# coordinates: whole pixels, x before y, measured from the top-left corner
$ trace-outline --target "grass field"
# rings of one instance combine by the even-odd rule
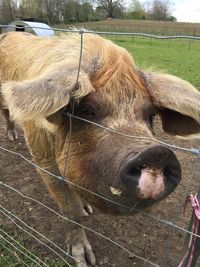
[[[83,27],[88,29],[97,31],[122,32],[142,32],[155,34],[166,35],[189,35],[200,36],[200,23],[185,23],[175,22],[157,21],[139,20],[111,19],[113,20],[108,20],[93,22],[78,23],[74,24],[73,25],[77,27]]]
[[[130,37],[118,36],[116,37],[108,37],[114,41],[114,42],[128,50],[134,58],[136,63],[140,68],[145,69],[152,68],[155,70],[162,70],[187,80],[200,89],[200,50],[200,41],[193,41],[180,39],[176,40],[158,40],[140,37]]]

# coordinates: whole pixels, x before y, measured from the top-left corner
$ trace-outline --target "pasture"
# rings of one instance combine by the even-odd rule
[[[102,214],[96,208],[92,220],[86,219],[85,225],[112,240],[119,243],[134,254],[162,267],[177,267],[182,251],[185,236],[184,232],[152,218],[153,217],[172,222],[181,227],[188,228],[191,211],[189,205],[183,217],[183,209],[186,195],[191,191],[195,193],[199,187],[200,181],[200,167],[198,163],[196,174],[192,177],[192,171],[197,158],[193,154],[175,150],[183,168],[183,178],[177,189],[169,197],[145,211],[149,216],[139,212],[134,215],[114,217]],[[179,40],[156,40],[143,37],[107,36],[103,36],[112,40],[129,51],[140,68],[144,69],[163,70],[187,80],[200,90],[200,41]],[[46,236],[56,244],[66,251],[64,228],[66,222],[48,210],[29,199],[24,198],[15,192],[0,185],[0,204],[36,230]],[[47,191],[34,167],[15,154],[10,153],[0,150],[0,180],[23,193],[40,201],[58,212],[58,208],[49,197]],[[88,237],[92,242],[97,258],[97,266],[110,267],[145,267],[153,265],[129,254],[110,242],[95,234],[88,231]],[[5,215],[0,214],[0,227],[45,262],[49,266],[55,267],[68,266],[54,253],[31,236],[21,230]],[[1,239],[0,248],[0,267],[17,266],[38,266],[17,250],[12,256],[7,249],[14,249]],[[19,141],[12,143],[8,142],[5,136],[5,127],[2,116],[0,114],[0,146],[21,154],[30,159],[30,157],[21,131]],[[199,148],[199,141],[186,141],[171,137],[161,132],[160,122],[158,117],[155,122],[155,131],[158,139],[177,145],[190,148],[192,147]],[[19,223],[19,225],[51,247],[66,259],[64,254],[32,230]],[[131,27],[130,31],[135,31]]]
[[[137,20],[114,19],[110,20],[109,19],[107,20],[94,22],[90,22],[70,24],[67,26],[79,27],[83,27],[87,29],[97,31],[120,32],[142,32],[151,34],[164,35],[188,35],[199,36],[200,34],[200,23],[191,23],[159,21]]]
[[[137,65],[142,69],[147,69],[149,68],[157,71],[161,70],[185,79],[190,82],[195,86],[200,89],[200,81],[199,76],[200,66],[199,62],[200,58],[200,40],[192,40],[192,41],[184,39],[166,40],[161,40],[153,39],[145,37],[135,37],[117,36],[113,36],[109,38],[119,45],[125,48],[130,52],[134,59]]]

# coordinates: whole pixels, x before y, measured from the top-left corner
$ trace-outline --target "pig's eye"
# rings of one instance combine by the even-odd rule
[[[82,105],[79,110],[80,114],[84,116],[88,116],[93,117],[96,115],[95,112],[94,108],[90,105],[88,104],[84,104],[86,105]]]
[[[83,117],[84,117],[89,120],[98,121],[106,117],[110,111],[106,102],[95,92],[93,95],[91,92],[91,94],[85,97],[79,102],[75,108],[75,112],[78,116]]]

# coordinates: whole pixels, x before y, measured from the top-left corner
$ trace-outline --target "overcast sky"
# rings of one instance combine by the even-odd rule
[[[200,0],[169,0],[174,3],[173,14],[177,19],[177,21],[184,22],[199,22],[200,24]],[[130,0],[126,0],[127,3],[131,3],[132,1]],[[146,0],[140,0],[141,3],[146,2]]]
[[[195,22],[200,22],[200,0],[174,0],[174,10],[173,14],[177,19],[178,21]]]

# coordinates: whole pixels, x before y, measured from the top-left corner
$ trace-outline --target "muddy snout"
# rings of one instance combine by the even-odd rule
[[[144,199],[148,199],[157,200],[161,199],[165,197],[173,191],[179,183],[181,178],[181,168],[179,162],[176,157],[174,153],[169,149],[165,147],[159,145],[155,145],[149,147],[135,155],[131,155],[125,160],[123,165],[121,169],[120,175],[121,179],[129,194],[136,194],[137,198]]]

